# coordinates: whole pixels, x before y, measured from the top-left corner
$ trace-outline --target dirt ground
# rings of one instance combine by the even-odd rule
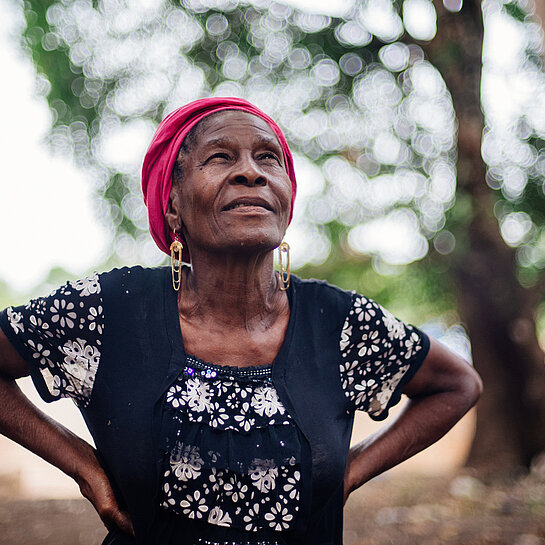
[[[431,545],[440,544],[465,545],[545,545],[545,463],[542,468],[537,468],[530,474],[500,481],[488,481],[466,471],[445,477],[400,476],[386,477],[374,480],[352,496],[346,505],[344,545]],[[71,500],[11,501],[3,498],[0,502],[0,545],[99,545],[106,533],[92,507],[84,500]]]

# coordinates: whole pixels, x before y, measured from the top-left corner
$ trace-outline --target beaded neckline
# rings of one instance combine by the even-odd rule
[[[252,380],[270,380],[272,376],[272,364],[267,364],[252,366],[247,366],[243,367],[227,365],[220,365],[206,362],[192,355],[187,355],[185,369],[185,373],[189,376],[197,374],[205,378],[211,379],[218,378],[228,378]]]

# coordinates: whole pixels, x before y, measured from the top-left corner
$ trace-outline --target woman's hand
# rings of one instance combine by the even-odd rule
[[[16,384],[15,379],[28,375],[27,365],[14,348],[0,329],[0,432],[55,466],[75,480],[78,484],[83,495],[90,500],[108,529],[118,528],[126,533],[134,535],[132,525],[127,513],[120,509],[109,480],[104,469],[97,458],[96,451],[89,444],[66,428],[43,413],[27,399]]]
[[[128,513],[120,508],[109,480],[96,455],[96,451],[92,450],[92,455],[85,464],[85,469],[80,470],[80,475],[75,479],[79,486],[82,495],[90,501],[94,507],[102,521],[108,530],[119,529],[127,534],[134,535],[133,526]]]
[[[437,341],[430,339],[430,350],[420,368],[402,391],[410,398],[400,415],[389,424],[350,449],[347,461],[344,484],[344,502],[350,493],[374,477],[407,459],[432,444],[445,434],[477,401],[482,390],[482,383],[477,373],[467,362],[452,353]]]

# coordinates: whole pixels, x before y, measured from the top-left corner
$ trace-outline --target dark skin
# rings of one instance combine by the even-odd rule
[[[199,135],[195,146],[183,159],[184,181],[173,185],[167,219],[172,230],[183,234],[191,256],[192,269],[185,272],[178,300],[181,327],[186,349],[205,361],[242,366],[269,363],[273,361],[283,341],[289,318],[289,307],[286,293],[279,290],[273,264],[273,250],[280,244],[288,224],[291,199],[291,183],[285,168],[282,149],[275,135],[265,121],[244,112],[226,111],[211,118]]]
[[[284,340],[290,311],[286,293],[278,289],[278,279],[273,266],[273,251],[281,241],[288,223],[291,197],[291,186],[278,140],[268,125],[259,118],[240,111],[226,111],[212,117],[197,137],[195,146],[183,157],[183,182],[173,184],[167,219],[172,230],[182,234],[191,253],[192,268],[184,271],[178,302],[181,329],[187,351],[206,361],[241,366],[269,363],[274,360]],[[432,444],[449,430],[477,401],[482,388],[478,375],[468,364],[432,339],[431,348],[420,369],[403,390],[410,399],[401,414],[378,432],[350,449],[345,476],[345,497],[370,479]],[[133,533],[129,516],[120,509],[109,481],[92,447],[65,428],[36,409],[19,390],[13,379],[29,375],[27,365],[0,330],[0,431],[59,468],[78,482],[83,495],[91,501],[106,526]]]

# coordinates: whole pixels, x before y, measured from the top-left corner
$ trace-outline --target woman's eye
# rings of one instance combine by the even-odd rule
[[[223,152],[218,152],[213,154],[208,158],[208,162],[209,161],[213,159],[221,159],[228,160],[231,158],[230,157],[227,153]]]
[[[266,153],[261,154],[260,159],[269,160],[274,160],[280,163],[280,161],[278,157],[275,153],[270,152],[266,152]]]

